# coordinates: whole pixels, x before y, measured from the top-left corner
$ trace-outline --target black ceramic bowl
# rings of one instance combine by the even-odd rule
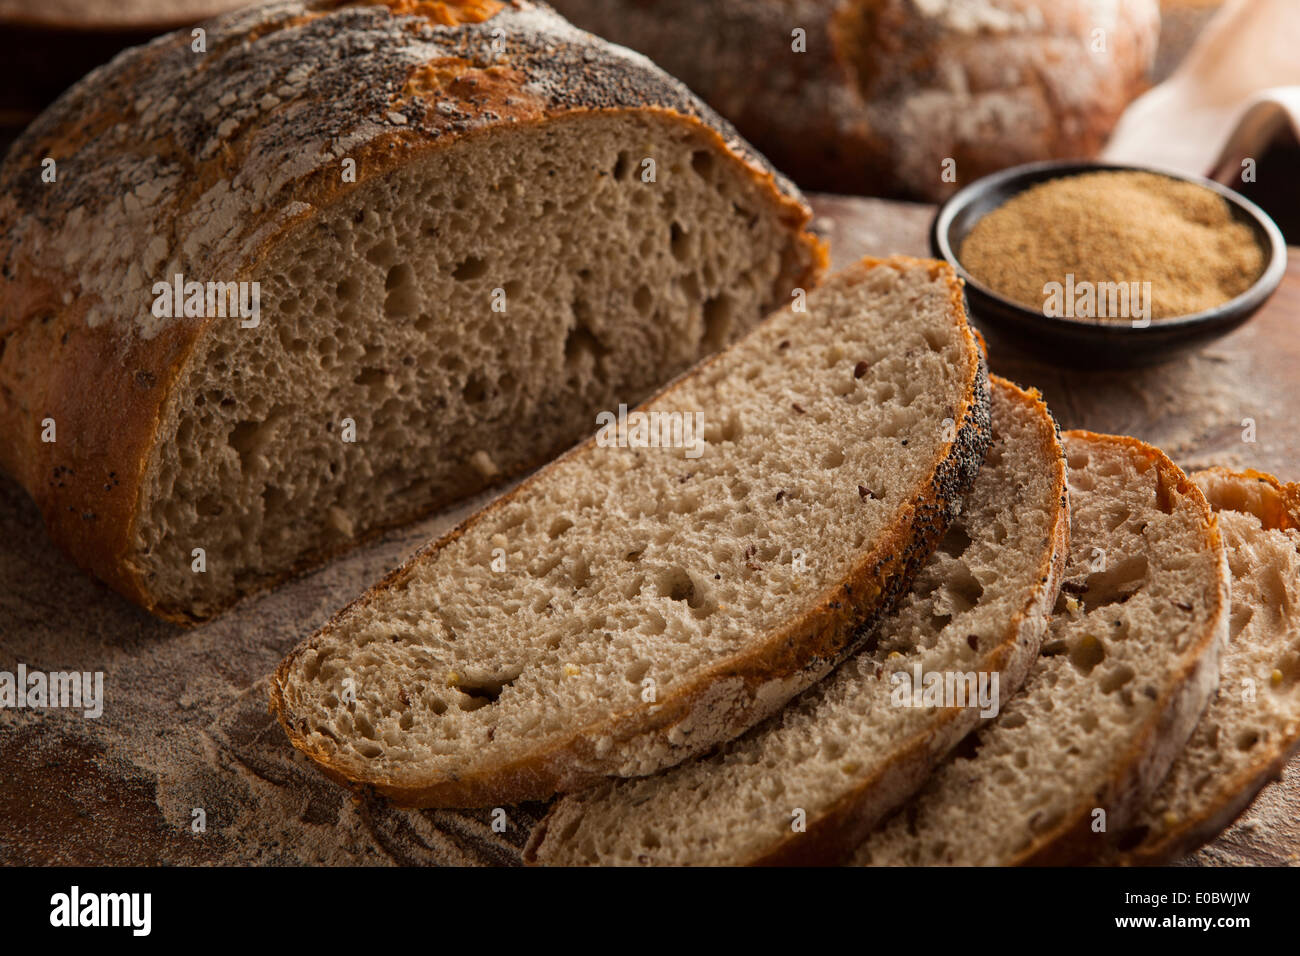
[[[1128,367],[1158,363],[1227,333],[1248,320],[1276,290],[1287,268],[1287,247],[1278,226],[1258,206],[1232,190],[1209,180],[1146,167],[1075,161],[1057,161],[1018,166],[984,177],[960,190],[940,207],[931,227],[931,244],[934,254],[950,263],[965,281],[968,305],[976,323],[1002,334],[1029,351],[1055,364],[1098,367]],[[1130,323],[1051,317],[1003,297],[975,279],[963,267],[956,252],[977,221],[1018,193],[1043,181],[1103,170],[1132,170],[1148,172],[1198,184],[1226,198],[1235,217],[1249,226],[1264,252],[1265,268],[1254,284],[1240,295],[1218,307],[1192,315],[1153,321],[1146,327],[1135,327]]]

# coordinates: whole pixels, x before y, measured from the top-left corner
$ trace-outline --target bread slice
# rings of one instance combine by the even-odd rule
[[[273,3],[237,11],[205,23],[207,53],[196,55],[187,30],[124,53],[68,91],[22,135],[0,169],[0,463],[35,497],[57,544],[129,598],[168,619],[189,623],[392,527],[542,464],[589,432],[596,411],[638,401],[817,282],[825,252],[803,227],[810,214],[796,191],[679,84],[643,58],[577,30],[540,4],[469,0],[389,3]],[[259,315],[234,315],[224,293],[240,284],[250,314],[257,282]],[[56,181],[41,181],[44,158],[56,159]],[[183,301],[169,303],[179,274]]]
[[[1219,658],[1228,628],[1229,596],[1226,556],[1217,524],[1201,491],[1161,451],[1134,439],[1067,431],[1064,438],[1069,470],[1072,539],[1065,583],[1043,649],[1021,691],[993,722],[971,735],[910,803],[864,842],[853,862],[874,865],[1073,863],[1095,858],[1110,834],[1121,832],[1135,818],[1185,743],[1217,686]]]
[[[294,744],[340,781],[371,786],[403,805],[472,806],[544,797],[603,777],[649,775],[743,732],[829,671],[862,637],[864,623],[898,597],[941,539],[989,444],[989,408],[984,360],[964,316],[960,282],[941,262],[901,259],[864,261],[836,275],[808,298],[806,313],[782,310],[737,345],[694,370],[642,407],[642,412],[703,416],[703,447],[629,447],[620,447],[589,440],[410,560],[289,655],[275,674],[271,702]]]
[[[1243,810],[1269,780],[1277,778],[1300,742],[1300,485],[1279,483],[1274,477],[1259,472],[1212,469],[1191,475],[1217,514],[1232,574],[1231,636],[1221,664],[1219,690],[1166,777],[1127,832],[1121,835],[1114,861],[1135,864],[1169,864],[1215,836]]]
[[[911,686],[915,666],[925,675],[999,675],[985,704],[995,707],[1015,691],[1037,654],[1056,596],[1069,544],[1064,458],[1052,418],[1038,396],[995,378],[991,386],[993,444],[960,514],[898,608],[871,635],[865,649],[770,720],[715,753],[653,777],[607,784],[561,799],[531,837],[524,859],[549,865],[814,863],[837,862],[853,851],[864,834],[919,787],[931,767],[983,719],[973,693],[968,706],[902,707],[896,693],[901,673]],[[805,826],[794,829],[796,812]]]

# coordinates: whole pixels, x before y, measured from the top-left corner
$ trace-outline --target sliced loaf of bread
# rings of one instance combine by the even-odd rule
[[[1169,769],[1214,693],[1229,617],[1229,580],[1226,556],[1217,524],[1201,491],[1159,450],[1136,440],[1071,431],[1064,436],[1069,470],[1072,540],[1065,582],[1043,649],[1022,690],[993,721],[971,735],[907,805],[860,846],[853,862],[875,865],[1070,863],[1094,859],[1109,838],[1132,822]]]
[[[544,463],[585,435],[597,410],[640,400],[816,283],[825,256],[797,191],[678,83],[643,57],[575,29],[542,4],[488,0],[325,2],[257,4],[205,23],[206,52],[195,53],[188,29],[125,52],[69,90],[20,136],[0,168],[0,458],[41,507],[52,537],[80,563],[132,600],[167,619],[192,623],[366,538]]]
[[[491,806],[589,785],[603,776],[649,775],[741,733],[828,672],[854,646],[873,616],[906,592],[912,576],[938,544],[977,472],[990,440],[987,373],[964,314],[960,284],[947,265],[921,260],[862,261],[809,295],[806,312],[779,311],[745,339],[673,384],[637,411],[651,422],[702,422],[701,443],[648,448],[634,418],[587,441],[418,554],[291,653],[274,674],[271,703],[294,744],[337,780],[375,788],[403,805]]]
[[[549,865],[814,863],[837,862],[854,850],[864,833],[913,792],[936,762],[982,720],[977,688],[984,680],[986,717],[1014,692],[1035,658],[1056,597],[1067,551],[1068,525],[1064,459],[1053,421],[1039,397],[996,379],[991,388],[993,443],[961,513],[899,607],[871,636],[863,650],[773,718],[713,754],[652,777],[610,783],[562,798],[532,836],[524,859]],[[917,671],[969,694],[964,706],[912,693]]]
[[[1218,693],[1165,779],[1128,831],[1120,836],[1114,861],[1139,864],[1168,864],[1207,841],[1229,824],[1280,771],[1300,742],[1300,484],[1282,484],[1267,474],[1214,469],[1191,475],[1219,517],[1232,575],[1232,607],[1229,643],[1223,655]]]

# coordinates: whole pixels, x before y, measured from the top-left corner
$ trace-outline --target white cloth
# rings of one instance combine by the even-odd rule
[[[1133,102],[1121,118],[1102,157],[1108,161],[1149,165],[1213,178],[1228,183],[1240,178],[1244,158],[1258,158],[1274,140],[1290,136],[1300,140],[1300,0],[1229,0],[1209,24],[1177,70],[1168,79]]]

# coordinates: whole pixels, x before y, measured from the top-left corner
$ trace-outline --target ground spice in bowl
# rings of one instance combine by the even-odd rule
[[[1236,219],[1227,200],[1204,186],[1153,173],[1137,171],[1104,171],[1062,177],[1032,186],[981,218],[962,242],[958,257],[967,272],[984,286],[1025,307],[1064,317],[1128,323],[1144,312],[1154,320],[1190,315],[1220,306],[1247,290],[1263,273],[1266,257],[1249,225]],[[1123,285],[1123,308],[1116,309],[1115,287]]]

